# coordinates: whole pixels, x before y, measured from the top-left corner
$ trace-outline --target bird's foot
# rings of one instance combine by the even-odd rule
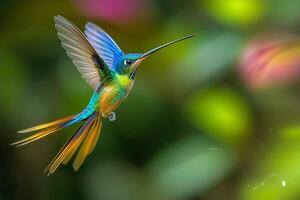
[[[116,119],[116,113],[114,112],[110,112],[108,115],[109,122],[110,121],[115,121]]]

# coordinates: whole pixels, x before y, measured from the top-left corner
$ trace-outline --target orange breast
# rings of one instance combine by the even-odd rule
[[[126,88],[120,87],[120,85],[116,84],[113,84],[106,86],[102,89],[99,101],[99,105],[100,111],[101,112],[103,116],[108,116],[109,113],[112,112],[119,107],[119,106],[122,102],[127,96],[129,92]]]

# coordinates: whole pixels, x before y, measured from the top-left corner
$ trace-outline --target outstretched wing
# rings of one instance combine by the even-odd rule
[[[98,26],[92,23],[93,22],[89,22],[85,25],[86,31],[85,29],[85,34],[90,42],[97,52],[108,66],[111,70],[115,71],[116,69],[117,64],[118,60],[125,54],[122,51],[111,37],[102,29]]]
[[[58,37],[61,41],[62,46],[66,51],[68,56],[72,59],[73,63],[77,68],[82,75],[82,76],[94,90],[97,90],[101,82],[103,82],[107,77],[111,77],[110,70],[109,68],[86,38],[82,32],[71,22],[67,19],[61,16],[55,16],[54,19]]]

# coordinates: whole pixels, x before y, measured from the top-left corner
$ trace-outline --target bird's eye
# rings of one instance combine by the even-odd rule
[[[125,65],[131,65],[133,62],[134,61],[130,59],[126,59],[124,62]]]

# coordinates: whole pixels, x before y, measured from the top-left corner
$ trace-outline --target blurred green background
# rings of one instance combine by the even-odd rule
[[[154,0],[70,0],[66,1],[50,0],[0,0],[0,113],[1,129],[0,152],[0,199],[46,199],[154,200],[252,200],[256,199],[271,200],[300,200],[300,81],[296,80],[287,84],[270,85],[262,90],[247,86],[240,71],[240,60],[246,48],[256,36],[266,33],[300,34],[300,0],[188,0],[184,1]],[[71,165],[61,166],[54,175],[47,177],[42,171],[77,127],[70,127],[50,137],[21,148],[14,148],[8,145],[20,137],[15,131],[80,112],[86,105],[92,92],[61,47],[54,28],[53,15],[64,15],[82,29],[87,21],[93,21],[107,31],[125,52],[143,52],[171,40],[193,33],[199,33],[197,37],[165,49],[147,59],[140,67],[133,90],[127,99],[117,111],[117,120],[113,122],[105,121],[98,145],[78,172],[73,172]]]

